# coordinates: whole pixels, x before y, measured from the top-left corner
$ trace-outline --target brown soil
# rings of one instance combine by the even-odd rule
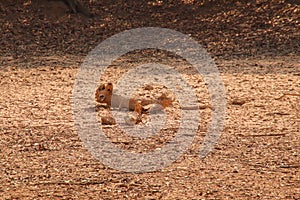
[[[300,161],[299,157],[300,149],[300,84],[299,23],[300,9],[298,1],[144,1],[81,1],[95,16],[90,18],[70,13],[65,5],[59,2],[37,1],[15,1],[9,0],[0,2],[0,56],[0,92],[0,199],[300,199]],[[154,26],[170,28],[189,34],[202,44],[212,56],[218,66],[226,89],[227,109],[226,124],[215,150],[202,160],[197,155],[210,120],[211,106],[201,107],[201,122],[195,140],[187,152],[171,165],[156,172],[136,174],[117,171],[100,163],[87,151],[75,130],[72,108],[72,92],[78,69],[88,52],[105,39],[124,30],[146,26]],[[137,141],[114,132],[114,128],[106,127],[108,136],[116,143],[124,149],[135,151],[149,150],[163,145],[174,133],[167,130],[166,136]],[[120,58],[115,65],[137,65],[161,57],[160,53],[155,51],[145,53],[139,52]],[[196,90],[200,104],[209,105],[210,99],[201,77],[187,71],[182,72]],[[186,63],[175,58],[163,61],[164,64],[177,65],[188,68]],[[115,81],[118,77],[111,72],[108,81]]]

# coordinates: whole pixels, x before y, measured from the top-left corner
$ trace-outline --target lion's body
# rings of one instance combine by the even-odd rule
[[[95,98],[98,103],[103,103],[108,105],[106,106],[117,108],[130,108],[128,109],[137,112],[140,116],[145,110],[145,106],[152,104],[160,104],[163,108],[167,107],[172,104],[172,101],[164,94],[156,100],[151,100],[143,99],[141,100],[133,98],[128,99],[122,96],[113,94],[113,85],[112,83],[109,83],[105,84],[101,84],[97,89],[95,94]]]

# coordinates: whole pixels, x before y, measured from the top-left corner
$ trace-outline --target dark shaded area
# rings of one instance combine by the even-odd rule
[[[87,8],[84,8],[86,7],[79,2],[81,1],[75,0],[47,0],[50,1],[61,1],[65,3],[69,8],[72,13],[78,13],[83,15],[87,17],[92,17],[91,13],[89,12]]]
[[[1,56],[11,56],[27,60],[32,56],[51,55],[64,55],[68,54],[84,56],[100,42],[113,35],[122,31],[134,28],[152,26],[170,28],[192,36],[210,52],[213,56],[226,58],[233,57],[267,55],[280,55],[299,54],[300,7],[297,1],[258,0],[244,1],[229,0],[181,1],[159,1],[115,0],[95,1],[81,0],[82,4],[94,15],[91,19],[82,15],[72,13],[68,7],[63,2],[42,0],[34,1],[9,0],[0,2],[0,32],[1,36],[0,47]]]

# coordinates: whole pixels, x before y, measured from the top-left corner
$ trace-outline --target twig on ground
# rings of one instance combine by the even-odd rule
[[[294,93],[284,93],[279,97],[274,99],[279,100],[286,96],[300,96],[300,94]]]

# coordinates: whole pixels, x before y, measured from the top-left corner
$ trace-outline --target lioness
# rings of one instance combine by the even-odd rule
[[[109,83],[105,84],[101,84],[96,90],[95,94],[95,98],[96,102],[103,104],[105,104],[109,107],[120,108],[129,108],[129,110],[134,111],[134,112],[129,115],[128,116],[125,120],[129,124],[136,124],[142,121],[141,120],[142,113],[145,113],[149,108],[150,107],[145,107],[154,104],[158,104],[165,108],[171,105],[173,101],[169,98],[164,94],[163,94],[156,100],[151,100],[143,99],[141,100],[133,98],[128,99],[122,96],[114,94],[114,97],[113,94],[113,84],[109,82]],[[105,124],[115,124],[114,120],[108,117],[102,117],[102,123]]]
[[[125,97],[118,95],[114,95],[114,98],[112,102],[113,86],[113,84],[109,82],[109,83],[105,84],[101,84],[97,89],[95,93],[95,100],[99,103],[103,103],[107,104],[107,106],[111,107],[120,108],[129,107],[129,110],[137,112],[140,116],[144,111],[148,110],[144,107],[151,104],[158,104],[165,108],[171,105],[173,101],[169,98],[164,94],[163,94],[156,100],[151,100],[143,99],[141,100],[133,98],[127,99]],[[125,104],[129,102],[129,106]]]

